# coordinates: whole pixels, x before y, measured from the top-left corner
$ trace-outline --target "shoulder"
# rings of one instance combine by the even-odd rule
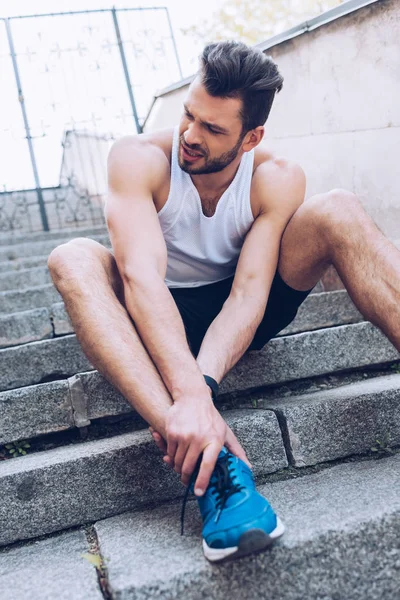
[[[120,150],[125,152],[128,151],[134,151],[137,149],[145,149],[150,150],[156,153],[162,153],[165,155],[166,159],[170,161],[171,156],[173,132],[173,128],[169,128],[150,133],[144,133],[133,135],[129,135],[123,136],[115,141],[111,147],[111,151],[115,152]]]
[[[260,210],[260,214],[273,210],[278,211],[282,214],[288,214],[290,218],[303,202],[306,188],[306,179],[304,171],[299,164],[294,161],[278,156],[274,153],[266,146],[261,144],[255,150],[255,156],[252,183],[252,194]]]
[[[169,175],[172,143],[173,130],[169,129],[154,133],[123,136],[113,143],[108,154],[107,165],[109,183],[113,187],[118,187],[128,185],[133,181],[137,182],[137,178],[151,180],[153,189],[162,184]]]

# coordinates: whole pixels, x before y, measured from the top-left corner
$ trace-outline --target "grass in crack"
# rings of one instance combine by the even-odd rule
[[[101,556],[98,539],[96,532],[93,525],[86,525],[84,528],[90,552],[80,555],[96,568],[100,588],[104,599],[107,600],[113,600],[113,596],[110,589],[107,570],[102,556]]]

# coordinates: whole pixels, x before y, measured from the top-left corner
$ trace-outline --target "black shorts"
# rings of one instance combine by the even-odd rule
[[[181,315],[185,327],[187,339],[193,355],[197,357],[203,339],[210,325],[221,310],[224,303],[228,297],[231,289],[234,277],[233,276],[225,280],[203,286],[187,288],[169,288]],[[269,298],[264,316],[247,351],[254,350],[259,350],[272,338],[289,324],[295,317],[299,307],[312,290],[298,291],[293,289],[284,282],[277,271],[271,286]]]

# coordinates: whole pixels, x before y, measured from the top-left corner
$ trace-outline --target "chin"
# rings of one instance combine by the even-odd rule
[[[179,166],[182,170],[186,172],[190,172],[190,165],[184,161],[183,162],[180,158],[178,161]]]
[[[196,167],[193,166],[189,163],[179,158],[178,163],[180,168],[184,171],[188,173],[198,174],[197,173]],[[202,169],[200,168],[199,170],[201,171]]]

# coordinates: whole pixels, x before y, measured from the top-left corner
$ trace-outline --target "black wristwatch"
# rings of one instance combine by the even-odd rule
[[[212,392],[212,396],[213,402],[215,402],[218,394],[219,388],[218,383],[211,377],[207,375],[204,375],[204,378],[207,384],[210,388]]]

